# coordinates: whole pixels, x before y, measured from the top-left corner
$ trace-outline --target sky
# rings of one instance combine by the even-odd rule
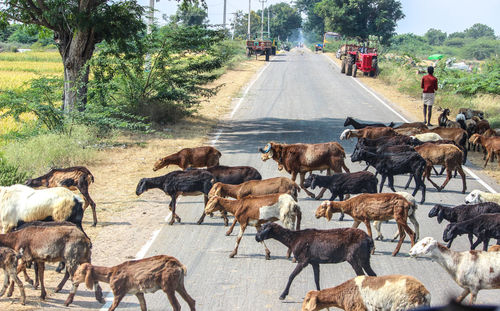
[[[423,35],[428,29],[433,28],[439,29],[449,34],[453,32],[462,31],[476,23],[486,24],[494,29],[497,36],[500,36],[500,0],[400,0],[403,8],[403,12],[406,16],[403,20],[399,21],[396,30],[397,33],[413,33],[419,35]],[[223,16],[223,8],[224,0],[206,0],[208,10],[209,22],[212,24],[222,24]],[[177,1],[173,0],[159,0],[159,2],[155,2],[155,9],[158,11],[155,16],[162,23],[161,16],[164,14],[170,15],[174,14],[177,9]],[[249,0],[227,0],[227,10],[226,24],[233,17],[230,15],[238,10],[248,11]],[[266,6],[282,2],[292,3],[292,0],[267,0],[264,5]],[[257,0],[251,0],[252,11],[260,9],[262,4]],[[149,6],[149,0],[138,0],[141,5]]]

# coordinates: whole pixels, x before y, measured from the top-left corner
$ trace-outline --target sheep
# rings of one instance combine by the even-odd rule
[[[472,205],[460,205],[453,207],[449,207],[438,204],[436,205],[429,211],[428,216],[429,218],[436,217],[439,224],[445,219],[451,223],[461,222],[465,220],[471,219],[477,216],[488,213],[500,213],[500,207],[498,204],[490,202],[485,202]],[[451,239],[446,247],[450,248],[454,239]],[[469,234],[469,240],[472,245],[472,234]]]
[[[498,193],[493,193],[485,192],[477,189],[472,191],[466,196],[465,201],[466,204],[474,204],[486,202],[493,202],[500,205],[500,194]]]
[[[463,252],[455,252],[438,243],[433,237],[425,237],[410,249],[409,255],[413,257],[420,255],[427,255],[436,261],[446,270],[457,284],[465,290],[462,293],[456,300],[460,303],[469,293],[471,294],[470,301],[471,304],[475,302],[480,289],[500,289],[500,269],[492,269],[492,267],[500,267],[500,253],[496,252],[467,251]]]
[[[431,297],[430,293],[420,281],[410,275],[397,275],[376,276],[358,276],[334,287],[317,291],[312,290],[307,293],[302,305],[302,311],[315,311],[324,309],[330,307],[334,307],[346,310],[357,310],[361,311],[374,310],[387,311],[412,309],[421,306],[430,306],[431,301]]]
[[[170,165],[177,165],[183,170],[189,167],[209,167],[219,165],[219,160],[222,154],[215,148],[210,146],[203,146],[205,147],[188,148],[184,148],[177,152],[169,155],[163,158],[158,159],[155,163],[153,167],[153,171],[156,171],[162,168],[166,168]]]
[[[73,224],[68,222],[52,223],[49,225],[40,225],[40,222],[33,222],[16,231],[4,234],[0,234],[0,246],[4,246],[9,247],[22,254],[22,259],[26,262],[33,262],[36,264],[41,287],[41,299],[44,300],[46,296],[44,281],[45,262],[53,262],[64,261],[66,264],[66,271],[62,280],[56,288],[54,292],[59,292],[62,288],[70,276],[72,277],[79,264],[86,263],[91,261],[91,241],[84,233]],[[103,304],[102,291],[97,281],[94,285],[96,299]],[[73,283],[69,298],[73,296],[76,290],[75,284]]]
[[[258,243],[271,238],[275,239],[291,249],[297,261],[297,265],[290,275],[285,289],[278,299],[283,300],[288,295],[291,284],[294,278],[310,263],[313,267],[316,289],[320,291],[320,264],[325,263],[338,263],[346,261],[350,264],[358,276],[366,273],[371,276],[376,276],[370,265],[370,254],[374,246],[373,239],[368,236],[364,231],[353,228],[345,228],[325,230],[309,229],[294,231],[284,228],[274,223],[267,223],[262,226],[261,230],[257,232],[255,238]]]
[[[172,210],[172,215],[168,225],[173,225],[176,219],[180,224],[181,218],[175,213],[177,196],[193,196],[203,194],[204,196],[205,206],[208,200],[208,194],[215,180],[212,174],[203,170],[188,170],[186,171],[174,171],[162,176],[150,178],[142,178],[139,182],[136,188],[136,195],[138,196],[150,189],[160,189],[167,195],[171,197],[171,201],[168,207]],[[205,218],[205,213],[203,213],[197,223],[201,224]]]
[[[3,296],[10,282],[10,279],[18,285],[21,296],[20,303],[25,306],[26,298],[24,287],[22,283],[17,276],[17,264],[18,260],[22,254],[18,254],[10,248],[6,247],[0,247],[0,266],[4,271],[4,283],[2,288],[0,292],[0,297]],[[7,295],[9,298],[11,294],[9,290],[10,295]]]
[[[31,221],[51,219],[55,221],[69,221],[77,225],[80,230],[84,232],[82,227],[83,211],[83,200],[66,188],[58,187],[37,190],[24,185],[17,184],[12,186],[0,187],[0,217],[2,224],[2,233],[6,233],[11,231],[17,226],[25,222],[31,222]]]
[[[25,185],[35,188],[42,187],[52,188],[53,187],[65,187],[73,191],[78,189],[83,196],[85,203],[83,207],[84,212],[89,205],[92,207],[93,221],[92,227],[97,225],[96,205],[90,196],[88,191],[90,184],[94,182],[94,177],[90,171],[86,167],[80,166],[74,166],[76,167],[60,168],[53,168],[46,174],[36,178],[28,179],[25,183]]]
[[[349,214],[355,221],[352,228],[357,228],[362,221],[365,225],[369,236],[372,237],[370,222],[372,220],[384,221],[385,220],[393,219],[397,222],[400,239],[395,249],[392,254],[393,257],[398,253],[401,246],[406,235],[405,232],[409,234],[412,246],[414,245],[415,233],[411,230],[407,224],[407,220],[410,208],[414,208],[411,203],[407,201],[404,197],[398,194],[386,193],[379,193],[375,194],[362,194],[345,201],[325,201],[316,209],[315,218],[325,217],[330,222],[333,213],[343,212]]]
[[[287,194],[281,194],[273,194],[258,196],[248,196],[238,200],[232,200],[226,199],[216,196],[212,197],[208,202],[205,209],[206,215],[215,211],[224,211],[232,213],[236,219],[230,228],[226,233],[227,236],[231,233],[237,221],[240,225],[240,230],[237,239],[235,248],[228,257],[233,258],[237,253],[238,247],[245,230],[248,225],[255,226],[258,231],[263,223],[280,220],[286,228],[293,229],[297,218],[297,225],[296,230],[300,230],[301,215],[301,211],[293,197]],[[270,259],[270,252],[265,244],[266,259]]]
[[[412,135],[409,137],[416,139],[417,139],[422,142],[436,141],[443,140],[443,138],[439,135],[435,133],[421,133],[423,134],[418,134]]]
[[[483,147],[486,150],[487,154],[486,160],[484,166],[485,167],[490,159],[493,160],[492,157],[496,156],[498,160],[498,164],[500,168],[500,137],[485,137],[479,134],[475,134],[468,140],[475,144],[480,143]]]
[[[373,139],[385,136],[397,136],[398,134],[395,130],[390,127],[367,127],[357,130],[344,130],[340,137],[341,140],[347,140],[352,138],[352,137]]]
[[[355,120],[351,117],[347,117],[344,123],[344,127],[351,125],[355,128],[353,129],[361,129],[367,127],[386,127],[386,125],[382,123],[374,123],[368,124],[364,123],[360,123]],[[395,123],[391,122],[388,126],[389,127],[393,127]]]
[[[470,238],[471,246],[471,250],[473,250],[483,241],[483,251],[487,251],[490,238],[497,239],[497,244],[500,244],[500,213],[495,214],[482,214],[471,219],[460,222],[452,223],[448,224],[443,233],[443,240],[446,242],[453,240],[457,235],[468,234],[469,236],[472,234],[478,238],[473,244]]]
[[[314,190],[316,186],[328,189],[332,194],[330,200],[331,202],[338,196],[341,201],[343,200],[345,194],[373,193],[377,193],[377,188],[378,180],[371,172],[361,171],[362,172],[350,173],[342,173],[329,176],[323,176],[312,174],[305,180],[304,185],[307,188],[311,187]],[[343,220],[345,214],[341,213],[339,220]],[[316,199],[320,199],[319,194]]]
[[[95,266],[89,263],[85,263],[79,266],[74,275],[73,280],[77,287],[80,283],[85,283],[88,289],[92,289],[93,284],[99,281],[109,283],[113,293],[114,299],[109,311],[115,310],[120,302],[126,294],[135,294],[139,301],[141,311],[147,311],[146,302],[144,296],[145,293],[153,293],[161,289],[165,292],[172,306],[174,311],[180,311],[181,307],[175,295],[175,292],[179,293],[183,299],[187,302],[191,311],[195,311],[195,301],[187,292],[184,286],[184,277],[187,272],[187,268],[177,259],[173,257],[165,255],[158,255],[144,259],[127,261],[113,267]],[[66,307],[72,302],[73,299],[66,301]]]

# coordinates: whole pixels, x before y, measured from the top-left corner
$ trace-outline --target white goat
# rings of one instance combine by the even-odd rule
[[[465,201],[466,204],[474,204],[486,202],[493,202],[499,204],[500,204],[500,194],[498,193],[493,193],[485,192],[478,190],[474,190],[466,196]]]
[[[17,184],[12,186],[4,187],[0,187],[0,217],[2,224],[2,233],[11,232],[17,226],[19,222],[30,222],[38,220],[44,220],[50,217],[55,221],[69,221],[76,224],[82,231],[83,207],[82,208],[83,200],[68,189],[61,187],[57,187],[37,190],[27,186]]]
[[[409,137],[420,140],[422,142],[426,142],[443,140],[443,139],[439,134],[433,133],[424,133],[420,134],[416,134]]]
[[[442,266],[450,275],[458,285],[465,289],[457,299],[460,303],[467,295],[471,294],[470,303],[474,303],[480,289],[500,289],[500,284],[498,281],[500,278],[500,252],[492,252],[472,251],[456,252],[449,249],[444,246],[431,237],[426,237],[416,244],[410,249],[409,255],[413,257],[419,255],[428,255]]]

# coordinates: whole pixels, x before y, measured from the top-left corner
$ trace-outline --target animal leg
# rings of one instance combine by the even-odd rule
[[[328,188],[323,188],[319,194],[315,197],[316,200],[320,200],[323,196],[325,192],[327,189]]]
[[[452,171],[448,165],[446,167],[447,176],[444,182],[441,187],[440,187],[436,190],[440,191],[444,189],[444,188],[452,177]]]
[[[88,190],[88,185],[85,181],[81,181],[77,186],[78,190],[81,192],[84,197],[85,204],[84,211],[89,204],[90,204],[92,211],[93,218],[93,222],[92,226],[96,226],[97,222],[96,205],[95,203],[90,196]]]
[[[308,195],[312,198],[315,198],[315,195],[304,187],[304,181],[305,173],[299,173],[300,175],[300,186],[306,193]]]
[[[58,266],[55,271],[59,273],[63,270],[64,270],[65,266],[65,262],[61,261],[62,262],[59,262]]]
[[[237,249],[238,251],[239,244],[242,238],[247,225],[245,224],[240,224],[240,229],[239,234],[238,234],[236,243],[235,248],[229,256],[231,258],[233,258],[237,253]]]
[[[320,290],[320,270],[319,263],[311,263],[311,264],[313,268],[315,284],[318,291]]]
[[[380,185],[379,193],[382,193],[383,186],[385,182],[387,175],[385,174],[381,174],[382,176],[381,180]]]
[[[466,176],[461,166],[459,166],[456,171],[458,171],[458,172],[460,175],[462,179],[463,188],[462,191],[463,195],[465,193],[467,188],[466,185]]]
[[[10,281],[10,277],[6,269],[4,269],[4,281],[3,286],[0,292],[0,297],[3,296],[9,285]]]
[[[471,245],[471,250],[473,250],[482,242],[484,242],[482,238],[481,237],[477,237],[479,238]]]
[[[394,187],[394,176],[392,175],[388,175],[388,181],[389,187],[393,192],[397,192],[396,191]]]
[[[368,220],[364,221],[365,227],[366,225],[368,235],[372,238],[372,232],[370,224],[370,222],[371,221]]]
[[[184,282],[183,277],[184,277],[182,274],[182,278],[179,282],[178,286],[176,290],[181,296],[188,304],[190,308],[191,311],[195,311],[195,301],[187,292],[184,286]]]
[[[358,227],[361,222],[360,221],[355,219],[353,223],[352,228],[358,228]]]
[[[362,268],[358,263],[358,262],[351,261],[348,263],[350,263],[356,274],[358,276],[364,275],[363,269]]]
[[[139,301],[140,306],[141,310],[142,311],[147,311],[146,302],[144,296],[144,294],[142,293],[137,293],[135,294],[137,298]]]
[[[383,236],[380,230],[381,228],[381,221],[374,221],[374,223],[373,224],[375,229],[377,233],[377,238],[376,236],[375,240],[381,240],[381,241],[383,240]]]
[[[36,264],[38,268],[38,277],[40,282],[41,292],[41,296],[40,296],[42,300],[45,300],[46,296],[46,292],[44,284],[44,272],[45,266],[44,262],[36,262]]]
[[[172,211],[171,220],[169,221],[169,225],[173,225],[175,221],[176,217],[175,209],[176,207],[176,203],[177,195],[175,195],[171,196],[172,199],[170,204],[171,204]]]
[[[262,243],[265,249],[265,256],[266,260],[270,260],[270,252],[267,246],[263,240]]]
[[[77,289],[79,285],[78,283],[73,283],[72,287],[68,296],[64,304],[66,305],[64,306],[68,306],[73,302],[75,294],[76,294]]]
[[[413,176],[414,175],[410,174],[409,178],[404,188],[404,189],[408,189],[408,186],[409,188],[411,182],[413,178]]]
[[[288,295],[291,284],[293,281],[293,279],[309,264],[306,262],[299,262],[289,277],[286,287],[282,294],[281,294],[279,298],[280,300],[284,300],[287,295]]]
[[[64,276],[63,278],[59,284],[56,288],[55,291],[56,293],[60,291],[62,289],[69,277],[69,273],[70,272],[66,271]]]
[[[415,230],[414,229],[415,235],[415,240],[417,240],[418,242],[419,236],[419,224],[415,216],[415,214],[412,214],[408,216],[408,217],[410,221],[413,225]]]
[[[206,215],[203,209],[202,214],[202,216],[200,218],[197,223],[198,225],[202,223],[203,223],[204,219]],[[204,207],[205,207],[208,201],[208,195],[206,194],[204,194]],[[225,219],[225,223],[227,223],[227,217],[223,218]]]
[[[459,297],[457,297],[456,301],[460,303],[461,302],[462,302],[465,297],[470,293],[470,290],[469,289],[465,289]]]
[[[489,149],[487,152],[488,152],[484,166],[485,169],[487,165],[487,164],[491,157],[491,153]]]
[[[113,302],[111,306],[108,310],[109,311],[114,311],[117,307],[125,295],[126,294],[118,294],[120,295],[115,295],[114,298]],[[180,310],[180,308],[178,309],[173,308],[175,309],[173,310]],[[169,299],[170,301],[170,298]]]
[[[21,304],[24,305],[25,305],[26,300],[26,296],[24,287],[22,282],[18,277],[16,273],[12,273],[12,272],[10,273],[13,280],[14,280],[18,287],[20,292],[21,298]]]
[[[232,224],[226,233],[226,236],[229,236],[232,232],[236,223],[237,223],[237,219],[235,217]]]
[[[169,301],[174,311],[179,311],[181,310],[181,306],[179,302],[175,296],[175,290],[169,288],[165,288],[164,291],[167,295]]]

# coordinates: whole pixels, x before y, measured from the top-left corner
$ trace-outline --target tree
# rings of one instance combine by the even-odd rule
[[[264,29],[267,29],[267,24],[268,20],[267,16],[267,10],[271,11],[270,12],[270,30],[271,32],[270,37],[275,38],[285,39],[290,36],[293,30],[300,28],[302,21],[302,19],[298,10],[292,7],[287,3],[282,2],[271,6],[264,10]],[[257,13],[259,16],[261,12],[260,10]]]
[[[77,102],[83,103],[80,109],[84,109],[86,101],[86,86],[88,82],[89,72],[85,65],[92,56],[95,49],[96,44],[104,40],[115,41],[125,48],[127,44],[126,40],[144,30],[145,26],[141,19],[144,9],[134,0],[117,1],[99,0],[80,0],[76,1],[62,0],[4,0],[0,9],[0,18],[19,22],[30,25],[37,25],[45,27],[53,31],[55,41],[62,59],[64,68],[64,96],[63,105],[64,111],[69,112],[75,109]]]
[[[171,18],[171,22],[184,26],[200,26],[204,24],[208,23],[208,14],[205,8],[200,7],[198,3],[193,4],[189,4],[184,6],[180,6],[175,14]]]
[[[386,42],[394,35],[394,31],[398,20],[405,18],[401,8],[401,4],[399,0],[323,0],[316,4],[314,12],[319,16],[324,18],[325,29],[331,30],[350,37],[358,37],[365,41],[371,35],[380,38],[382,42]]]
[[[244,14],[241,10],[236,12],[235,16],[235,20],[233,21],[234,27],[234,36],[237,38],[243,39],[247,37],[248,21],[248,13]],[[251,38],[255,37],[255,35],[260,34],[261,16],[254,11],[251,11]]]
[[[306,37],[312,41],[318,41],[323,35],[325,31],[323,18],[319,16],[315,13],[315,5],[322,0],[298,0],[294,2],[296,7],[300,12],[307,14],[307,17],[303,24],[303,28]]]
[[[425,33],[424,37],[425,36],[427,40],[430,45],[442,45],[445,40],[446,40],[447,36],[447,34],[438,29],[431,28]]]
[[[482,37],[490,39],[495,39],[495,34],[494,30],[490,27],[486,25],[478,23],[477,23],[472,26],[464,31],[465,35],[468,37],[476,39]]]

